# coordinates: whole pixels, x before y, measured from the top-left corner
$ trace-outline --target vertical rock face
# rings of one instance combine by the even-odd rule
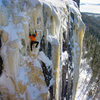
[[[62,100],[66,98],[74,100],[74,99],[76,92],[77,84],[79,73],[80,60],[81,56],[82,43],[85,27],[83,22],[82,21],[80,13],[78,9],[74,5],[73,1],[71,0],[56,0],[58,1],[51,0],[45,1],[47,0],[1,0],[0,3],[0,99],[5,100],[58,100]],[[33,49],[31,52],[30,45],[29,33],[34,33],[35,29],[36,30],[38,34],[35,40],[39,42],[37,49],[33,43]]]

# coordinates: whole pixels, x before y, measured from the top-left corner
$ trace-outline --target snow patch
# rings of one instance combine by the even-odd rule
[[[27,90],[32,98],[33,100],[37,98],[39,97],[37,96],[39,96],[41,92],[36,88],[38,87],[34,87],[31,85],[29,86],[27,86]]]
[[[8,33],[9,39],[9,40],[13,41],[18,39],[18,37],[16,28],[15,24],[11,23],[9,23],[9,25],[4,27],[3,29]]]
[[[59,44],[58,40],[56,36],[53,36],[49,35],[48,37],[48,41],[53,45],[59,45]]]
[[[4,71],[2,75],[0,78],[0,87],[1,85],[0,89],[5,88],[9,90],[9,93],[14,94],[15,92],[13,84],[10,78],[9,76],[8,78],[8,76]],[[10,84],[7,84],[8,83]],[[2,88],[2,86],[3,86],[3,87]]]
[[[39,51],[38,59],[46,64],[47,68],[48,67],[52,65],[52,61],[41,51],[40,53]]]
[[[28,83],[29,82],[27,72],[31,71],[30,70],[29,68],[24,67],[20,67],[18,71],[17,81],[22,81],[22,83],[23,85]]]
[[[88,100],[87,97],[88,99],[88,95],[86,91],[87,91],[88,87],[88,85],[92,76],[92,71],[90,67],[87,63],[86,59],[82,59],[81,61],[81,65],[82,65],[80,69],[79,79],[78,84],[77,92],[76,95],[75,100]]]
[[[33,64],[36,68],[37,67],[41,69],[41,65],[39,61],[37,60],[39,59],[35,59],[33,60]]]
[[[27,89],[28,92],[32,98],[32,100],[37,99],[39,97],[41,97],[39,96],[43,93],[47,93],[48,91],[48,89],[47,88],[43,86],[43,87],[40,88],[42,89],[38,89],[35,85],[33,86],[32,84],[28,86]]]
[[[68,55],[67,51],[63,52],[62,53],[62,65],[66,65],[66,60],[68,59]]]

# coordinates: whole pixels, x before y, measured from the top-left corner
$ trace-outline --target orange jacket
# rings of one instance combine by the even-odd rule
[[[31,41],[35,41],[36,37],[37,37],[37,33],[35,31],[35,36],[32,35],[30,36],[29,37]]]

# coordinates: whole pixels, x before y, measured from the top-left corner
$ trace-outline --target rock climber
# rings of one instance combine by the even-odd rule
[[[35,44],[37,45],[35,46],[37,49],[39,42],[37,41],[35,41],[37,36],[37,31],[35,29],[35,33],[31,34],[32,33],[29,33],[30,43],[30,47],[32,52],[32,45]]]

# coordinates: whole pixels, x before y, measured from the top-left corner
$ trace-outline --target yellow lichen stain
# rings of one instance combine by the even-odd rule
[[[33,62],[29,62],[29,64],[27,61],[27,66],[31,69],[27,74],[28,77],[30,81],[30,83],[35,84],[38,90],[41,91],[42,87],[45,86],[46,86],[45,80],[43,80],[39,77],[42,76],[43,76],[43,74],[41,68],[36,67],[31,63]],[[43,98],[40,100],[49,100],[47,99],[48,93],[43,93],[35,100],[38,100],[38,98]]]
[[[28,67],[32,65],[32,62],[27,62],[26,60],[26,63]]]
[[[59,87],[58,89],[59,85],[59,45],[54,45],[54,51],[55,55],[54,60],[55,61],[54,64],[54,71],[55,69],[54,77],[55,83],[54,87],[55,99],[58,100],[59,95],[58,97],[59,93]]]
[[[51,16],[51,22],[52,20],[51,28],[51,32],[54,37],[55,33],[55,17],[53,16]]]
[[[84,31],[83,33],[83,28],[81,28],[81,33],[80,31],[79,37],[80,43],[79,41],[80,45],[80,48],[82,48],[82,43],[83,37]]]
[[[75,82],[75,91],[77,88],[77,83],[79,82]]]
[[[8,98],[6,100],[24,100],[24,98],[17,97],[16,94],[12,95],[10,94],[8,95]],[[5,100],[5,99],[4,100]]]
[[[43,76],[42,70],[40,68],[33,66],[31,62],[26,64],[31,68],[29,69],[31,69],[29,73],[28,71],[28,76],[30,80],[31,83],[34,83],[38,85],[41,84],[43,86],[47,85],[46,84],[44,80],[40,79],[40,76]]]
[[[15,90],[18,94],[18,91],[16,83],[12,77],[10,77],[11,80],[13,84]]]
[[[75,91],[76,92],[78,84],[78,82],[75,82]],[[75,100],[76,94],[77,93],[75,93],[74,98],[74,100]]]
[[[6,88],[1,88],[0,86],[0,88],[1,92],[0,90],[2,97],[3,95],[3,100],[23,100],[25,99],[21,98],[17,95],[16,96],[16,92],[15,94],[10,94],[8,89]],[[1,100],[1,99],[0,98],[0,100]]]
[[[7,42],[8,38],[8,36],[6,32],[4,30],[0,29],[0,33],[2,37],[4,43]]]
[[[26,85],[23,85],[21,81],[18,82],[19,93],[24,94],[24,93],[26,89]]]
[[[22,94],[24,94],[24,93],[26,89],[26,86],[28,85],[22,85],[21,81],[18,82],[18,83],[14,81],[14,80],[11,76],[10,79],[11,79],[16,92],[17,93],[13,95],[9,94],[9,98],[11,98],[8,100],[24,100],[24,99],[19,97],[19,96],[20,92]],[[16,97],[17,95],[18,97]]]
[[[47,93],[43,93],[41,94],[42,100],[48,100]]]
[[[8,94],[8,96],[7,100],[17,100],[15,93],[14,95]]]

